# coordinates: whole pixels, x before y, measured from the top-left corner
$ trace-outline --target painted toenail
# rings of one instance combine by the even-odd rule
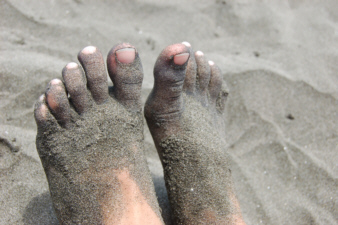
[[[133,48],[126,48],[122,49],[116,51],[116,56],[119,62],[127,64],[133,62],[135,58],[135,49]]]
[[[191,44],[188,42],[183,42],[181,43],[188,47],[191,47]]]
[[[96,51],[96,47],[92,46],[89,46],[85,47],[82,51],[82,53],[87,54],[91,54],[95,52]]]
[[[189,53],[183,53],[181,54],[175,55],[174,58],[174,63],[177,65],[183,65],[187,61],[189,57]]]
[[[213,61],[208,61],[209,65],[212,66],[215,64]]]
[[[78,68],[78,64],[74,62],[70,62],[72,63],[68,63],[66,67],[68,69],[73,69]]]
[[[205,54],[201,51],[197,51],[195,54],[198,56],[203,56]]]

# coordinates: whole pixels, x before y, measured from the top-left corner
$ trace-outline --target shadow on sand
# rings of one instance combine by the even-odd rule
[[[26,225],[44,225],[48,224],[53,225],[57,225],[59,224],[53,208],[52,201],[49,192],[46,192],[42,194],[35,197],[31,200],[27,206],[23,215],[23,223]]]

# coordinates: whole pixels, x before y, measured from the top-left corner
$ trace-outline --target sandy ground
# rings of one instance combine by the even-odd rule
[[[177,0],[167,1],[159,0],[81,1],[0,0],[0,157],[0,224],[57,224],[51,204],[47,182],[35,146],[36,125],[33,116],[33,106],[36,99],[43,93],[47,83],[53,78],[60,78],[63,66],[70,61],[76,61],[77,52],[87,45],[95,45],[106,55],[112,46],[119,42],[130,42],[138,48],[142,59],[145,73],[143,96],[144,101],[153,84],[152,69],[158,54],[166,45],[188,40],[196,50],[201,50],[221,67],[230,91],[226,111],[227,139],[237,193],[245,221],[249,224],[338,224],[338,210],[337,178],[338,172],[338,30],[338,1],[257,1],[203,0],[199,1]],[[149,163],[166,220],[168,212],[161,166],[156,154],[149,132],[146,127],[146,144]]]

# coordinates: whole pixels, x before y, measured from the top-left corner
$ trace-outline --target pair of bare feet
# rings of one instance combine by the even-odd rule
[[[109,75],[115,87],[108,87],[105,65],[102,55],[98,49],[92,46],[84,48],[77,56],[83,68],[76,63],[68,63],[62,72],[63,81],[55,79],[50,82],[44,95],[39,98],[35,108],[35,118],[38,126],[37,147],[48,181],[55,211],[61,224],[163,224],[153,185],[144,154],[142,106],[140,100],[143,75],[141,62],[137,50],[132,45],[124,43],[112,48],[107,57],[107,64]],[[145,105],[144,113],[164,169],[165,180],[175,224],[244,224],[238,203],[234,194],[230,171],[221,131],[222,116],[226,94],[222,89],[222,79],[220,70],[212,61],[207,62],[202,52],[193,52],[189,43],[170,45],[162,51],[157,60],[154,70],[155,85]]]

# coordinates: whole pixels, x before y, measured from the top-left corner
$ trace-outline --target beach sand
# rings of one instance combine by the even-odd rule
[[[50,197],[46,178],[35,145],[36,127],[33,115],[33,105],[51,79],[61,77],[61,70],[68,62],[77,61],[76,56],[81,49],[89,45],[97,46],[105,56],[113,45],[120,42],[129,42],[137,47],[143,64],[144,76],[142,96],[143,104],[153,85],[153,66],[160,51],[169,44],[185,41],[190,42],[194,49],[202,51],[222,69],[229,91],[225,119],[226,138],[231,161],[236,191],[241,206],[244,219],[248,224],[338,224],[338,196],[337,192],[338,158],[338,26],[338,1],[242,1],[212,0],[195,1],[181,0],[165,1],[159,0],[129,1],[40,1],[0,0],[0,88],[0,224],[57,224]],[[165,220],[170,224],[170,215],[161,166],[149,131],[145,126],[145,143],[147,158]]]

